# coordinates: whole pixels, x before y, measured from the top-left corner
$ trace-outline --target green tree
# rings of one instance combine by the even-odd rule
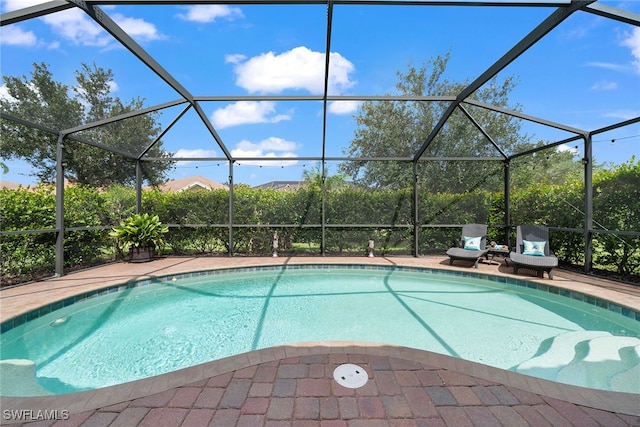
[[[143,100],[138,98],[125,104],[117,97],[112,96],[113,71],[83,64],[76,72],[76,85],[71,89],[65,84],[55,81],[46,63],[34,64],[30,79],[25,76],[17,77],[5,76],[4,79],[10,98],[0,100],[1,109],[11,115],[54,130],[67,129],[123,114],[143,108]],[[135,161],[122,155],[85,144],[69,140],[64,144],[67,149],[66,160],[66,178],[72,181],[95,186],[107,186],[115,183],[128,184],[135,182]],[[20,158],[31,164],[40,182],[51,182],[55,179],[56,149],[57,135],[2,119],[2,156],[7,159]],[[155,114],[146,114],[87,130],[78,134],[82,138],[127,152],[136,157],[151,145],[160,132]],[[166,181],[166,173],[173,165],[169,162],[155,162],[145,167],[144,176],[147,182],[153,185]],[[160,140],[147,152],[151,157],[170,157],[162,148],[162,144]]]
[[[357,125],[354,138],[344,153],[351,157],[414,157],[448,106],[450,102],[430,101],[367,101],[362,104],[355,118]],[[433,192],[449,191],[462,192],[481,187],[491,190],[499,189],[502,185],[502,162],[494,162],[484,165],[472,164],[467,161],[419,161],[417,178]],[[500,152],[473,124],[462,111],[456,110],[423,155],[424,160],[431,157],[463,157],[500,156]],[[397,92],[402,95],[413,96],[456,96],[467,86],[469,82],[455,82],[447,80],[444,75],[450,55],[446,54],[432,59],[418,69],[410,64],[406,73],[398,72]],[[411,184],[413,176],[412,163],[399,161],[347,161],[341,165],[340,171],[353,177],[354,181],[373,188],[402,188]],[[466,105],[466,109],[504,152],[511,152],[517,145],[528,142],[529,136],[520,136],[519,121],[510,116],[485,109]],[[514,77],[507,77],[503,82],[493,80],[471,95],[472,99],[500,107],[518,111],[521,107],[509,105],[508,95],[516,85]]]
[[[511,178],[510,183],[512,189],[517,190],[529,187],[540,183],[554,185],[561,185],[574,180],[580,180],[584,172],[584,168],[582,162],[570,151],[551,148],[531,154],[528,156],[520,157],[511,161]],[[540,141],[535,144],[523,143],[518,150],[523,151],[544,145],[544,141]],[[594,164],[594,171],[602,169],[602,165]]]
[[[346,175],[339,173],[332,175],[328,175],[328,168],[324,167],[324,173],[321,171],[323,170],[322,165],[319,163],[311,169],[305,169],[303,172],[302,177],[305,187],[312,188],[319,190],[322,188],[323,179],[325,188],[327,191],[338,190],[345,188],[347,184],[347,179]]]
[[[594,200],[594,222],[596,226],[605,230],[640,231],[640,161],[632,157],[628,162],[614,167],[608,170],[600,170],[594,174],[593,184]],[[634,236],[621,236],[601,234],[595,236],[594,249],[596,259],[600,264],[617,266],[618,272],[626,275],[633,274],[640,274],[639,262],[640,256],[640,237]]]
[[[35,64],[29,81],[26,77],[3,77],[10,99],[0,98],[0,105],[3,111],[18,117],[52,129],[63,129],[75,126],[82,122],[83,112],[83,105],[77,100],[69,97],[69,88],[65,85],[54,81],[51,73],[45,64]],[[56,136],[33,128],[11,122],[7,120],[0,120],[2,132],[2,156],[7,159],[18,158],[24,159],[34,167],[35,174],[41,182],[51,182],[55,174],[56,144]]]

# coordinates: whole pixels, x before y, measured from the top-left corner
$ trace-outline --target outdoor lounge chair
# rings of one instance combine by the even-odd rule
[[[510,252],[509,258],[514,263],[514,273],[517,274],[520,268],[531,269],[537,271],[538,275],[543,278],[545,270],[551,280],[553,277],[552,269],[558,265],[558,260],[550,249],[549,238],[549,232],[547,226],[529,225],[521,225],[517,227],[517,239],[515,251]]]
[[[467,224],[462,227],[462,235],[460,247],[455,247],[448,249],[446,253],[449,257],[449,264],[451,265],[454,260],[474,261],[474,268],[478,268],[478,261],[487,254],[486,243],[487,225],[483,224]]]

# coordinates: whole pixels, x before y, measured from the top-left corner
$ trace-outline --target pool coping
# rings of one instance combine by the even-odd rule
[[[104,402],[120,401],[148,395],[180,385],[185,385],[204,378],[270,360],[304,354],[357,352],[374,355],[386,354],[414,361],[424,361],[443,368],[511,386],[527,391],[577,404],[619,413],[640,416],[640,395],[591,389],[553,382],[427,351],[383,344],[322,342],[318,343],[301,343],[258,350],[149,378],[96,390],[72,394],[25,398],[0,397],[2,408],[30,409],[93,408],[105,406]],[[474,275],[485,272],[493,276],[503,276],[540,285],[550,285],[613,302],[636,311],[640,310],[640,288],[597,279],[600,283],[585,283],[589,277],[561,270],[557,271],[553,280],[511,273],[512,269],[502,264],[497,267],[481,264],[478,270],[457,266],[449,266],[447,257],[391,258],[379,257],[367,259],[338,257],[224,258],[191,258],[170,257],[143,264],[116,263],[18,287],[0,289],[0,318],[3,322],[12,317],[26,313],[43,304],[37,301],[56,301],[116,285],[121,285],[133,279],[155,279],[189,271],[216,270],[238,267],[253,267],[279,265],[322,264],[342,265],[359,264],[429,268],[457,271],[461,275]]]
[[[27,284],[0,289],[0,323],[4,324],[9,320],[49,305],[62,302],[108,288],[142,280],[156,280],[160,277],[183,274],[187,272],[226,270],[240,268],[253,268],[278,265],[290,267],[301,265],[328,264],[333,265],[357,265],[421,268],[441,270],[448,274],[467,276],[485,274],[493,277],[495,281],[511,280],[525,282],[540,288],[548,285],[594,298],[603,301],[611,302],[620,307],[640,312],[640,287],[558,269],[553,280],[523,274],[513,275],[512,268],[504,264],[497,266],[490,264],[480,263],[478,269],[449,265],[448,258],[440,256],[418,257],[376,257],[372,258],[354,257],[237,257],[224,258],[214,257],[172,257],[159,258],[149,263],[129,263],[117,262]]]
[[[363,342],[323,341],[292,344],[261,349],[193,366],[153,377],[94,390],[62,395],[52,395],[26,398],[12,397],[0,397],[0,406],[5,410],[12,411],[31,410],[54,411],[63,408],[73,414],[100,408],[162,392],[177,387],[186,385],[258,364],[291,357],[325,354],[360,354],[393,357],[449,370],[575,404],[617,413],[640,416],[640,395],[627,393],[590,389],[537,378],[433,352],[400,346]]]
[[[640,310],[636,310],[628,306],[597,297],[581,291],[568,289],[549,283],[542,283],[521,278],[496,275],[485,273],[454,270],[447,270],[430,267],[425,267],[394,265],[375,265],[364,263],[349,263],[345,264],[325,263],[300,263],[291,265],[274,265],[229,267],[170,274],[126,281],[122,283],[112,285],[79,293],[61,300],[54,301],[48,304],[5,320],[0,323],[0,333],[4,333],[27,322],[82,301],[147,285],[166,283],[181,279],[224,275],[238,273],[251,273],[263,271],[300,270],[311,270],[330,267],[354,270],[415,272],[443,276],[471,278],[475,278],[492,282],[532,289],[587,303],[623,316],[636,321],[640,322]]]

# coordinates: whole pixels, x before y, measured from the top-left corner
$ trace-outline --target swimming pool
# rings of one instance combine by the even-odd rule
[[[35,362],[38,382],[44,393],[64,394],[135,380],[256,349],[302,341],[370,341],[419,348],[558,381],[602,389],[640,393],[637,377],[640,348],[640,325],[638,313],[576,293],[516,279],[428,269],[369,266],[294,265],[209,271],[128,284],[81,296],[26,316],[32,320],[3,326],[1,359],[27,359]],[[2,394],[15,394],[6,382],[2,380]]]

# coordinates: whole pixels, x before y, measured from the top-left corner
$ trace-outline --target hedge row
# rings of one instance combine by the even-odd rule
[[[229,252],[229,217],[233,214],[232,249],[235,254],[269,255],[275,231],[279,236],[279,251],[289,254],[319,254],[322,241],[322,225],[324,221],[326,253],[364,255],[368,240],[374,239],[378,254],[409,254],[413,252],[413,194],[410,189],[399,191],[371,191],[350,187],[326,192],[324,220],[321,193],[318,188],[311,187],[292,192],[237,186],[234,190],[233,212],[230,212],[228,190],[167,193],[151,190],[143,192],[142,211],[158,214],[163,222],[171,226],[164,252],[175,254],[225,254]],[[109,228],[135,211],[135,192],[130,188],[114,187],[104,191],[92,188],[74,186],[65,190],[65,268],[72,269],[115,260],[118,253],[108,235]],[[441,253],[459,241],[460,230],[445,225],[477,222],[490,224],[489,239],[505,242],[503,195],[479,191],[463,194],[431,194],[425,191],[418,194],[419,248],[420,254]],[[631,163],[594,175],[594,228],[606,230],[640,231],[640,163]],[[537,185],[511,195],[511,224],[538,223],[560,228],[584,228],[583,188],[581,183],[569,183],[563,186]],[[3,234],[0,241],[2,280],[3,286],[53,274],[56,235],[52,232],[34,232],[25,234]],[[0,208],[2,231],[55,229],[55,195],[52,187],[40,186],[35,188],[0,191]],[[640,276],[640,237],[633,235],[596,234],[593,241],[594,267],[611,271],[631,280]],[[584,264],[584,237],[582,232],[553,231],[551,245],[563,263],[579,266]],[[512,243],[515,239],[513,228],[509,235]]]

